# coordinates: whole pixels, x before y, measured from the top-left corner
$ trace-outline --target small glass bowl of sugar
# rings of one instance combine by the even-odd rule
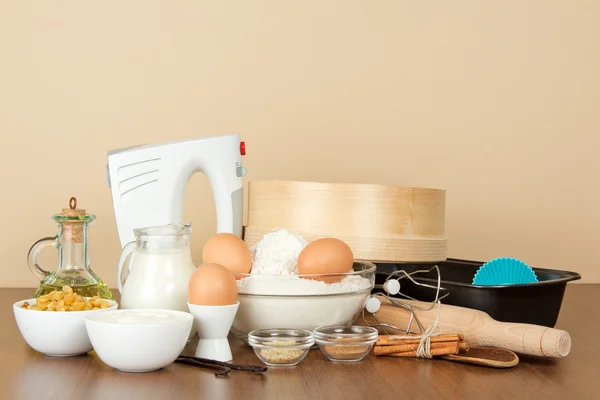
[[[299,329],[262,329],[253,331],[248,334],[248,342],[253,348],[255,353],[260,360],[267,365],[275,367],[290,366],[294,366],[300,363],[306,356],[315,342],[313,335],[310,331]]]
[[[314,329],[313,334],[318,345],[321,351],[330,361],[341,362],[357,362],[363,360],[370,352],[378,337],[378,330],[372,327],[364,326],[326,326]]]

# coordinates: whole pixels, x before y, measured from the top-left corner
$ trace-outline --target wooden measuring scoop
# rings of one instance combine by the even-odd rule
[[[509,350],[496,348],[475,348],[471,347],[467,351],[457,354],[440,356],[442,359],[477,365],[499,368],[508,368],[513,367],[518,364],[519,360],[518,355]]]

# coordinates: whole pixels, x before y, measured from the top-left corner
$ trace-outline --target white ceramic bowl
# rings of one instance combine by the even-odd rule
[[[85,316],[101,314],[117,308],[118,304],[114,301],[107,300],[111,304],[110,308],[99,310],[59,312],[31,310],[21,308],[22,303],[27,302],[31,305],[36,305],[36,298],[20,301],[12,305],[17,325],[21,334],[28,345],[37,351],[49,356],[60,357],[78,356],[87,353],[93,349],[86,330],[85,321]]]
[[[355,261],[352,272],[337,274],[296,275],[293,279],[279,275],[265,275],[237,274],[239,291],[238,298],[240,305],[232,326],[231,332],[242,341],[247,342],[247,334],[252,331],[266,329],[299,329],[311,331],[319,326],[351,325],[360,314],[363,307],[374,286],[376,265],[365,261]],[[343,290],[334,283],[331,289],[333,293],[318,293],[324,284],[318,280],[333,282],[346,281]],[[249,279],[245,285],[241,279]],[[270,292],[260,292],[264,288]],[[306,279],[310,282],[301,282]],[[355,282],[349,285],[350,281]]]
[[[123,309],[90,316],[85,321],[88,333],[94,349],[101,360],[111,367],[124,372],[146,372],[158,370],[165,367],[174,362],[181,353],[187,343],[190,331],[193,324],[193,316],[189,313],[180,311],[161,309]]]

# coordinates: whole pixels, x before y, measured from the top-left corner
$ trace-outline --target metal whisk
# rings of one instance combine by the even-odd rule
[[[436,265],[427,270],[419,270],[408,273],[403,270],[398,270],[388,275],[385,281],[382,285],[375,285],[375,289],[381,289],[382,291],[371,295],[367,300],[362,310],[362,318],[365,325],[382,329],[385,334],[390,334],[385,328],[406,333],[412,333],[413,322],[417,326],[419,335],[423,335],[426,330],[419,320],[414,311],[415,309],[424,311],[428,311],[442,302],[440,301],[451,293],[448,292],[440,297],[441,283],[441,276],[439,268]],[[405,308],[410,312],[410,318],[407,328],[402,328],[388,324],[380,323],[377,319],[376,313],[380,309],[381,303],[380,298],[386,298],[393,306]],[[407,279],[417,286],[435,289],[435,298],[427,308],[409,304],[397,298],[390,296],[401,296],[410,300],[420,301],[401,292],[401,279]],[[423,273],[429,273],[435,269],[437,272],[437,285],[435,286],[418,282],[413,279],[412,275]],[[369,312],[376,323],[368,323],[365,315],[365,311]]]

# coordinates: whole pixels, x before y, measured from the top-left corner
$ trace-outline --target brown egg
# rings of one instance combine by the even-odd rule
[[[188,287],[188,298],[190,303],[197,305],[216,306],[231,305],[236,304],[238,296],[238,291],[236,281],[230,270],[221,265],[212,263],[210,264],[205,264],[197,268],[189,280]]]
[[[252,265],[252,256],[249,247],[242,239],[235,235],[230,233],[220,233],[213,236],[205,243],[202,254],[204,263],[216,263],[224,266],[234,273],[246,274],[250,272]],[[237,280],[242,276],[236,276]]]
[[[303,249],[298,258],[297,265],[299,274],[337,274],[350,272],[352,269],[354,258],[351,248],[344,242],[335,238],[323,238],[312,241]],[[336,282],[344,278],[343,274],[325,277],[312,277],[310,278],[330,283]]]

